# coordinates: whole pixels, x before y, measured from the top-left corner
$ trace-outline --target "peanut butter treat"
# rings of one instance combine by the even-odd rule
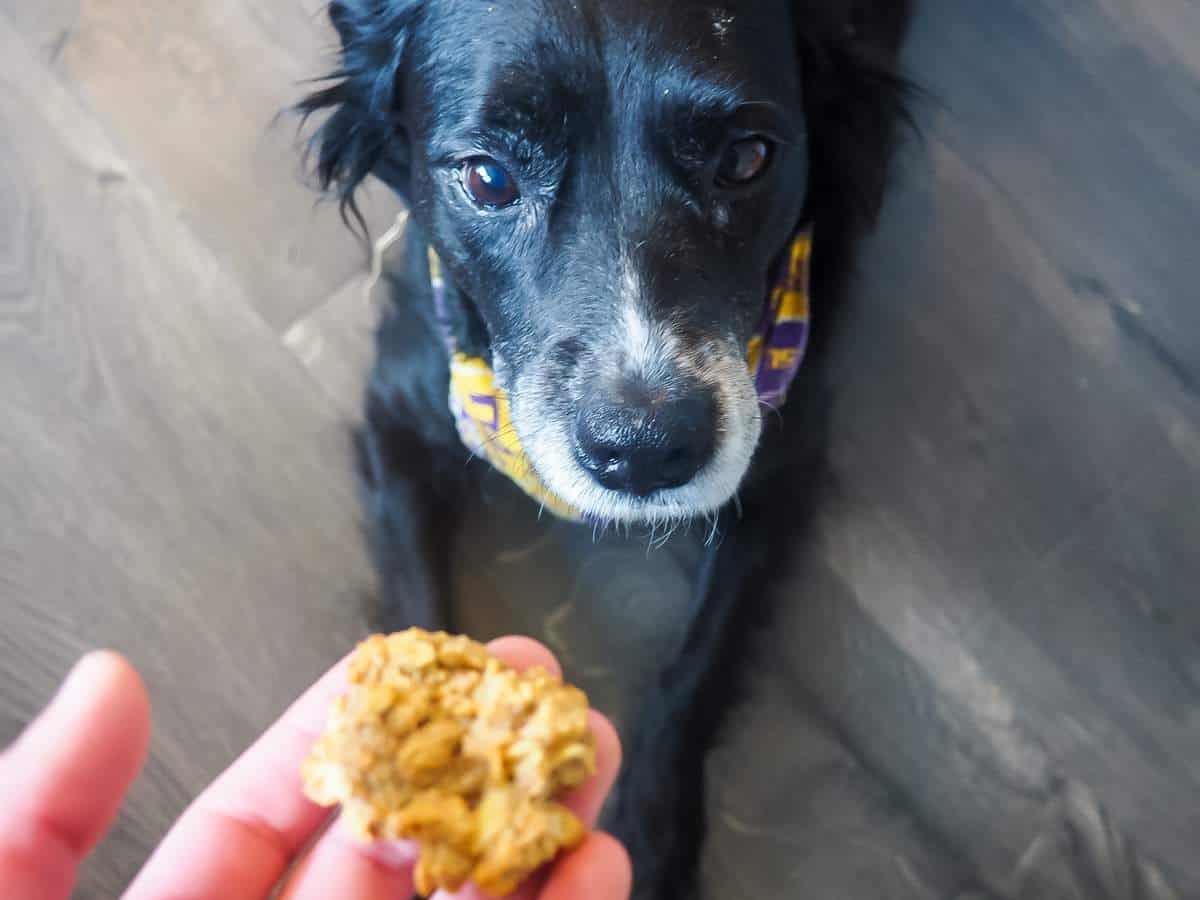
[[[412,629],[386,636],[376,634],[360,644],[349,663],[349,690],[334,702],[326,729],[302,767],[306,795],[321,805],[341,804],[343,821],[363,840],[415,839],[421,849],[414,882],[425,897],[439,888],[456,890],[470,880],[491,896],[503,897],[562,850],[575,847],[585,838],[585,825],[555,797],[588,779],[595,770],[595,752],[585,693],[537,667],[520,673],[487,653],[485,646],[464,637]]]

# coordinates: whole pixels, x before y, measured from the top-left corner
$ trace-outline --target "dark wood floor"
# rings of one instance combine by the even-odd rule
[[[925,0],[908,59],[931,93],[920,113],[925,142],[911,148],[842,336],[830,496],[782,588],[784,618],[764,643],[762,673],[728,751],[712,760],[714,836],[704,863],[711,897],[788,896],[786,885],[842,884],[822,897],[947,898],[972,881],[1005,898],[1200,897],[1200,383],[1200,295],[1194,271],[1200,224],[1200,13],[1190,0],[1037,0],[999,5]],[[371,578],[364,560],[346,446],[373,308],[362,296],[363,253],[329,206],[316,206],[300,175],[293,124],[271,120],[321,68],[328,36],[316,1],[0,0],[0,744],[15,735],[83,649],[104,644],[127,652],[147,677],[156,710],[153,756],[114,834],[85,871],[80,897],[113,898],[181,806],[306,684],[360,634]],[[517,628],[546,636],[619,712],[622,698],[604,686],[633,622],[652,628],[684,600],[612,556],[546,561],[547,543],[531,525],[520,550],[492,561],[552,582],[540,607],[520,603],[521,577],[464,569],[465,591],[496,598],[466,618],[479,633]],[[1104,865],[1138,888],[1107,895],[1094,885]],[[376,233],[396,211],[378,192],[367,208]],[[560,605],[577,590],[613,602]],[[829,863],[850,846],[861,869]],[[764,760],[747,774],[742,753]]]

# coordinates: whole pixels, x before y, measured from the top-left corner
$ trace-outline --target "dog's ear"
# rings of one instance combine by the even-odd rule
[[[900,124],[912,124],[909,108],[916,89],[901,73],[897,56],[912,13],[913,0],[793,0],[806,96],[806,110],[810,133],[810,205],[813,215],[830,208],[850,209],[859,227],[873,225],[882,204]]]
[[[315,170],[322,187],[338,192],[344,218],[348,213],[363,224],[354,199],[355,190],[368,174],[374,173],[407,199],[409,148],[402,117],[402,81],[405,69],[405,53],[423,4],[420,0],[333,0],[328,13],[341,41],[339,68],[322,80],[329,85],[309,95],[296,106],[304,118],[316,113],[329,113],[311,139],[310,152],[316,157]]]

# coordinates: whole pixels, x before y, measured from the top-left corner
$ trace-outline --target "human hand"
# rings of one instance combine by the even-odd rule
[[[345,659],[304,694],[266,733],[189,806],[127,891],[126,900],[152,900],[182,894],[202,900],[264,900],[285,880],[282,896],[288,900],[355,898],[361,900],[406,898],[411,895],[415,847],[399,843],[363,845],[345,834],[337,824],[323,831],[330,814],[303,797],[299,766],[322,728],[331,702],[345,687]],[[149,735],[149,701],[139,676],[122,658],[108,652],[87,655],[74,669],[51,704],[0,759],[0,882],[13,900],[65,900],[70,894],[77,866],[111,825],[124,795],[144,761]],[[513,896],[522,900],[627,900],[632,872],[626,851],[611,837],[597,831]],[[591,713],[597,748],[597,774],[565,799],[586,824],[593,825],[620,765],[620,746],[614,729],[604,717]],[[525,638],[504,638],[489,646],[496,655],[518,669],[539,664],[556,673],[560,667],[546,648]],[[435,900],[479,900],[484,896],[470,886],[453,895],[439,891]]]

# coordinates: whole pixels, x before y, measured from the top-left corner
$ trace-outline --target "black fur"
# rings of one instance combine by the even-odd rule
[[[698,300],[686,311],[692,330],[735,328],[761,298],[766,272],[798,223],[815,225],[814,288],[816,329],[808,360],[781,418],[770,420],[741,494],[741,517],[722,511],[723,540],[710,550],[687,639],[678,658],[666,667],[629,747],[614,827],[634,855],[638,898],[689,898],[695,894],[695,868],[703,833],[703,759],[720,728],[750,625],[768,615],[745,591],[771,574],[804,524],[803,510],[821,481],[821,453],[828,396],[820,362],[859,235],[871,225],[883,200],[897,127],[905,118],[909,89],[895,61],[910,14],[910,0],[732,0],[725,5],[733,18],[792,24],[785,54],[775,38],[726,47],[671,23],[711,12],[710,5],[667,0],[579,0],[575,16],[547,14],[540,0],[335,0],[330,14],[342,40],[342,67],[300,109],[327,115],[313,138],[317,172],[354,217],[354,190],[371,173],[400,193],[412,211],[407,269],[391,276],[393,303],[378,334],[378,358],[367,396],[367,421],[358,443],[386,624],[442,625],[448,535],[469,471],[446,406],[447,363],[430,305],[424,247],[431,242],[446,261],[459,342],[488,357],[496,350],[513,369],[549,364],[528,344],[529,318],[543,322],[562,315],[543,300],[550,295],[571,310],[549,333],[570,360],[555,376],[568,385],[595,323],[604,322],[609,291],[602,251],[615,228],[637,237],[639,268],[658,304],[682,290]],[[641,125],[703,158],[707,131],[677,110],[733,108],[747,80],[782,106],[799,103],[800,134],[786,136],[771,190],[729,200],[734,222],[720,228],[706,222],[655,144],[638,144]],[[575,186],[568,203],[557,199],[530,236],[515,213],[500,224],[462,208],[441,175],[440,148],[453,144],[455,123],[468,118],[478,131],[501,133],[496,151],[517,158],[529,182]],[[742,81],[677,78],[645,61],[680,53],[681,45],[717,60],[717,69],[745,76]],[[596,130],[591,118],[611,107],[617,84],[625,119],[592,148],[586,164],[572,154]],[[649,212],[627,196],[605,193],[625,180],[646,196]],[[661,93],[674,89],[674,118],[659,119]],[[530,47],[517,40],[535,21],[539,39]],[[614,222],[613,195],[620,198],[624,217]],[[528,81],[530,61],[548,76]],[[770,67],[746,60],[757,53],[770,59]]]

